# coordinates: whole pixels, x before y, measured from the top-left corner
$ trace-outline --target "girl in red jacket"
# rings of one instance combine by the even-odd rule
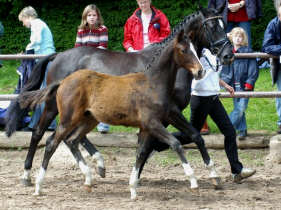
[[[123,46],[125,50],[131,52],[141,50],[151,44],[156,42],[160,42],[170,34],[170,25],[168,20],[164,13],[152,6],[151,5],[151,0],[137,0],[137,5],[138,3],[139,8],[135,10],[131,17],[128,18],[124,27],[124,37]]]

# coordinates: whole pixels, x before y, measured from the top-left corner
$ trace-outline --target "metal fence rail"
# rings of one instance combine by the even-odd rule
[[[235,92],[234,96],[232,96],[227,92],[221,92],[219,95],[220,98],[268,98],[272,98],[281,97],[281,91],[263,92],[256,92],[251,91],[247,92]],[[23,54],[0,54],[0,60],[15,60],[30,59],[44,58],[46,55],[37,55],[27,54],[29,55]],[[235,53],[235,58],[261,58],[266,59],[273,58],[277,58],[277,57],[266,53],[256,52],[252,53]],[[17,96],[17,94],[6,94],[4,95],[0,95],[0,101],[7,101],[15,99]]]

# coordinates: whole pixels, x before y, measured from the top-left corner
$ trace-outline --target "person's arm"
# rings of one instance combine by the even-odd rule
[[[275,33],[276,33],[273,27],[274,27],[272,23],[270,23],[267,27],[267,28],[264,34],[264,38],[262,46],[262,51],[266,53],[274,55],[279,56],[281,55],[281,43],[276,43],[275,40]]]
[[[103,27],[100,35],[99,42],[99,48],[107,48],[108,46],[108,30],[105,26],[101,26]]]
[[[234,91],[233,87],[232,87],[226,83],[221,79],[219,81],[219,85],[223,87],[229,92],[231,96],[234,96]]]
[[[160,23],[160,33],[159,42],[161,41],[169,35],[171,31],[170,24],[168,20],[168,19],[164,13],[161,14]]]
[[[126,51],[130,51],[134,50],[133,47],[133,40],[131,27],[132,27],[130,23],[130,19],[129,18],[126,22],[125,26],[124,27],[124,35],[123,46]]]
[[[42,41],[43,26],[40,22],[38,23],[32,24],[31,26],[31,30],[30,43],[27,45],[26,50],[35,49],[33,50],[38,50],[39,47]]]
[[[82,35],[81,34],[82,32],[83,31],[79,30],[78,29],[76,37],[75,46],[73,47],[78,47],[82,46]]]
[[[259,74],[258,67],[256,59],[249,59],[248,64],[248,72],[247,70],[248,76],[246,82],[245,80],[245,85],[244,90],[249,91],[253,90],[254,86],[255,83],[257,79]]]

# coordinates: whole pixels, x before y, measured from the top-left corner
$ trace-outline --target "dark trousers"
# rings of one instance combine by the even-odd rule
[[[218,97],[219,96],[196,96],[192,95],[190,103],[191,109],[191,118],[190,120],[194,128],[196,128],[199,133],[201,129],[208,115],[209,115],[218,127],[221,132],[225,137],[224,142],[224,148],[231,167],[231,171],[235,174],[240,173],[243,167],[241,163],[238,158],[237,146],[236,139],[236,132],[229,118],[227,113]]]

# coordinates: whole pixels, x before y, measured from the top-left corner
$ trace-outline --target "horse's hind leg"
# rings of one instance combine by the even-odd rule
[[[184,150],[182,146],[178,140],[168,132],[162,124],[157,120],[151,120],[150,122],[146,124],[148,129],[149,129],[150,134],[155,137],[167,144],[177,153],[182,163],[182,165],[184,169],[185,174],[189,177],[189,179],[191,186],[191,190],[196,193],[198,193],[198,185],[197,180],[194,174],[194,172],[184,155]]]
[[[48,127],[57,114],[57,110],[56,106],[51,106],[47,107],[48,105],[47,103],[45,107],[45,108],[40,118],[40,120],[34,131],[32,133],[30,144],[27,155],[25,160],[24,169],[24,173],[22,177],[22,183],[26,186],[30,186],[32,185],[30,175],[30,173],[32,166],[33,159],[36,152],[37,146]]]
[[[216,189],[220,189],[221,187],[220,179],[215,169],[215,165],[213,161],[211,159],[205,146],[205,143],[199,132],[188,122],[179,110],[174,109],[170,112],[169,117],[169,123],[184,133],[180,136],[176,136],[177,138],[181,138],[180,141],[182,143],[190,143],[190,141],[194,142],[198,147],[206,167],[209,171],[210,172],[209,176],[213,184]]]
[[[97,163],[97,173],[103,178],[105,178],[105,174],[106,170],[104,164],[104,159],[100,153],[92,143],[88,140],[86,136],[85,137],[84,136],[80,142],[82,145],[88,152]]]
[[[131,199],[136,199],[137,195],[136,188],[137,188],[140,176],[141,173],[145,163],[147,160],[153,149],[150,145],[150,143],[151,142],[147,141],[149,137],[149,133],[144,131],[140,131],[138,139],[139,139],[139,144],[137,148],[136,161],[135,165],[131,173],[129,184],[130,185]]]

